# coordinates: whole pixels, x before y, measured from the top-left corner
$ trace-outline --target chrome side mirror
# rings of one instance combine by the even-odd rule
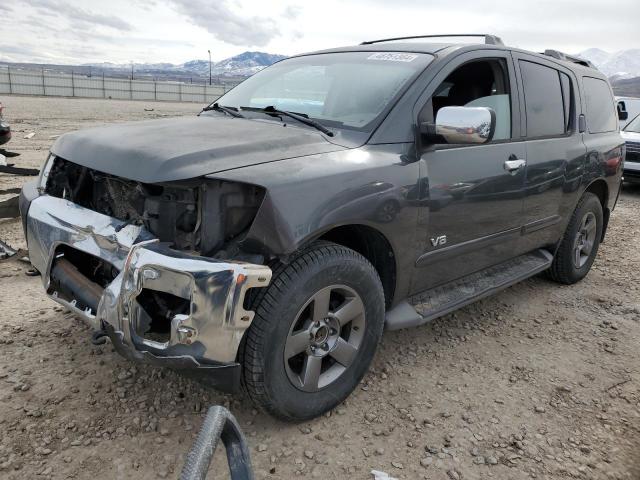
[[[431,138],[432,141],[438,142],[438,139],[443,139],[449,144],[483,144],[489,142],[493,137],[496,125],[496,115],[493,109],[485,107],[469,107],[454,106],[450,107],[443,107],[437,113],[435,125],[427,123],[422,123],[420,127],[421,132]]]

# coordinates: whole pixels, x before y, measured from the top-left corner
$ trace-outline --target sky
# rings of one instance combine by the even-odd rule
[[[409,35],[444,33],[492,33],[502,37],[506,44],[537,51],[550,48],[572,53],[595,47],[611,52],[640,47],[640,31],[636,24],[640,14],[640,0],[617,0],[611,3],[603,0],[568,1],[564,0],[495,0],[488,2],[473,0],[305,0],[25,0],[0,0],[0,61],[72,64],[111,62],[116,63],[182,63],[195,59],[206,59],[210,49],[213,61],[218,61],[248,50],[255,50],[288,55],[332,47],[357,44],[364,40]]]

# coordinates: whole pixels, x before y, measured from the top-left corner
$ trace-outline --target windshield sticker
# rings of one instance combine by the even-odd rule
[[[380,52],[370,55],[366,60],[380,60],[384,61],[407,62],[411,62],[419,56],[416,54],[405,53],[387,52]]]

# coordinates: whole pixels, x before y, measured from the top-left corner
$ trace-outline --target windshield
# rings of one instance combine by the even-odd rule
[[[414,77],[421,72],[433,57],[427,54],[390,52],[342,52],[302,56],[284,60],[261,71],[240,84],[217,100],[218,104],[227,107],[244,107],[263,108],[268,106],[305,115],[332,127],[365,130],[372,128],[376,121]]]
[[[637,115],[623,130],[623,131],[628,132],[640,133],[640,115]]]

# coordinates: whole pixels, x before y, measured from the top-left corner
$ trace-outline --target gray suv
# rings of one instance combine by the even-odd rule
[[[383,40],[296,56],[279,62],[249,78],[194,117],[119,124],[69,133],[57,139],[37,181],[23,188],[21,206],[31,262],[41,274],[46,294],[84,319],[94,329],[93,342],[111,341],[117,351],[132,360],[199,372],[199,376],[222,390],[243,388],[258,406],[281,419],[302,420],[320,415],[343,401],[366,373],[385,328],[390,330],[420,325],[541,272],[561,283],[573,284],[589,273],[620,190],[624,153],[612,92],[605,76],[587,62],[553,51],[537,54],[504,46],[496,36],[483,35],[478,43],[452,43],[428,36]]]

